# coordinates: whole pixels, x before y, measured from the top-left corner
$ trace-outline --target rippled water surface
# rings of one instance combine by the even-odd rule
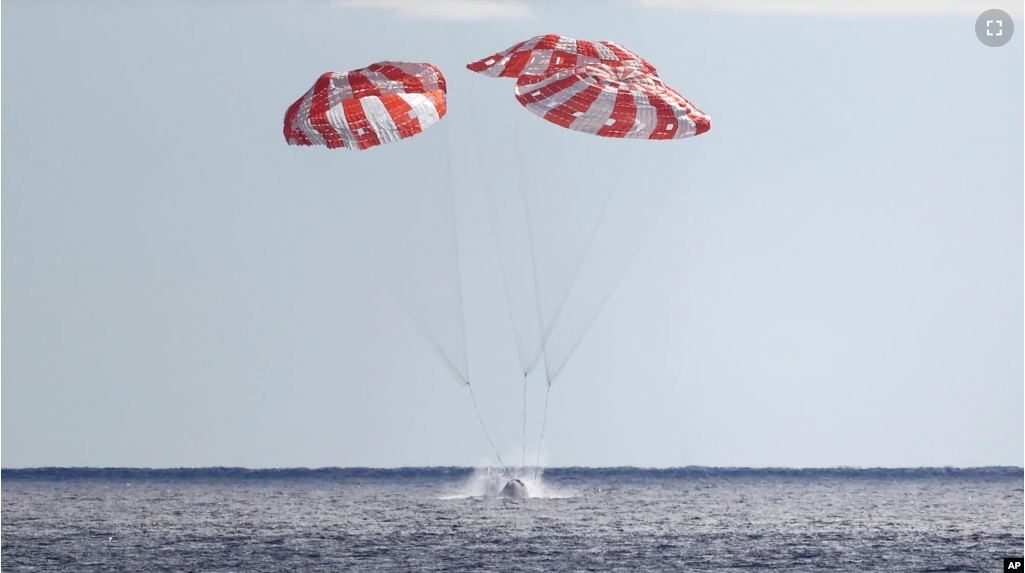
[[[1020,467],[967,470],[900,470],[548,469],[536,483],[525,476],[532,498],[503,499],[496,496],[505,480],[481,470],[454,468],[389,470],[345,469],[313,470],[4,470],[2,474],[2,565],[5,571],[559,571],[719,571],[731,569],[806,571],[1001,571],[1002,558],[1023,555],[1023,471]]]

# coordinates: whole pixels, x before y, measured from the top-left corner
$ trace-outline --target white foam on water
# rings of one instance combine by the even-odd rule
[[[477,498],[499,498],[502,490],[511,479],[519,479],[524,485],[527,492],[527,499],[562,499],[576,496],[575,492],[558,488],[545,483],[543,479],[544,468],[527,468],[492,467],[488,461],[484,460],[457,493],[441,496],[442,500]]]

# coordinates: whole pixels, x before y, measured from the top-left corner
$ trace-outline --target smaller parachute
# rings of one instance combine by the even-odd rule
[[[698,135],[710,130],[711,118],[656,76],[636,68],[598,64],[592,64],[563,70],[548,74],[522,75],[518,78],[515,91],[518,101],[532,113],[552,123],[573,130],[605,137],[633,139],[679,139]]]
[[[547,74],[562,70],[590,64],[602,64],[635,68],[653,75],[657,75],[657,69],[634,52],[616,43],[607,41],[594,42],[577,40],[556,34],[549,34],[544,36],[538,36],[517,44],[508,49],[467,65],[468,69],[489,77],[518,77],[522,75]]]
[[[284,137],[290,145],[324,145],[330,148],[361,150],[414,136],[438,122],[446,113],[446,82],[440,70],[432,64],[384,61],[350,72],[327,72],[321,75],[312,88],[288,108],[284,120]]]

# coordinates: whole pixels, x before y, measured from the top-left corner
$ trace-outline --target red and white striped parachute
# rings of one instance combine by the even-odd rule
[[[612,42],[588,42],[551,34],[530,39],[485,59],[467,64],[468,69],[490,77],[517,77],[515,94],[519,102],[531,112],[549,122],[573,130],[605,137],[632,139],[679,139],[702,134],[710,129],[711,118],[659,78],[655,67],[633,51]]]
[[[548,75],[522,75],[517,81],[515,92],[518,101],[531,112],[549,122],[573,130],[605,137],[636,139],[678,139],[698,135],[710,130],[710,118],[656,76],[634,68],[595,64],[562,70]]]
[[[364,149],[414,136],[438,122],[446,113],[446,82],[438,67],[428,63],[390,62],[385,61],[349,72],[325,72],[308,92],[289,107],[284,118],[284,137],[290,145],[325,145],[330,148]]]
[[[565,69],[590,64],[603,64],[625,66],[639,69],[650,74],[657,75],[656,68],[632,51],[615,43],[606,41],[594,42],[573,39],[555,34],[549,34],[544,36],[538,36],[517,44],[508,49],[481,60],[468,64],[466,68],[489,77],[518,77],[522,75],[549,74]]]

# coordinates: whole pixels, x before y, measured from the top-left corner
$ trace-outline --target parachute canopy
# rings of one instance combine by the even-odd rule
[[[468,69],[489,77],[509,77],[516,78],[522,75],[548,74],[565,69],[590,64],[602,64],[632,67],[657,76],[656,68],[634,52],[615,43],[606,41],[594,42],[573,39],[555,34],[549,34],[544,36],[538,36],[517,44],[508,49],[467,65]]]
[[[656,68],[633,51],[610,41],[591,42],[550,34],[533,38],[482,60],[467,64],[468,69],[490,77],[517,77],[515,94],[519,102],[535,115],[562,127],[604,137],[635,139],[678,139],[698,135],[710,129],[711,119],[658,77]]]
[[[709,117],[655,75],[646,73],[636,68],[593,64],[558,71],[547,75],[522,75],[517,81],[515,92],[518,101],[531,112],[547,121],[566,128],[605,137],[636,139],[678,139],[698,135],[709,130],[711,122]]]
[[[446,82],[438,67],[428,63],[393,62],[384,61],[351,72],[325,72],[305,94],[288,108],[284,120],[284,137],[290,145],[325,145],[330,148],[342,147],[361,150],[414,136],[438,122],[446,113]]]

